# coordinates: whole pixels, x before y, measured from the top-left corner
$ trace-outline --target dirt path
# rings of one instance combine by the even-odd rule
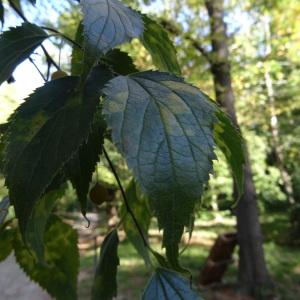
[[[20,268],[17,264],[13,253],[6,260],[0,263],[0,300],[53,300],[50,296],[36,284],[30,280]]]

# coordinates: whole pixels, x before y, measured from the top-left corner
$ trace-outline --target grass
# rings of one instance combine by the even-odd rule
[[[276,286],[276,290],[281,300],[296,300],[300,299],[300,248],[284,245],[283,238],[288,232],[286,226],[287,222],[282,215],[265,216],[262,223],[264,232],[266,239],[264,246],[267,264]],[[120,243],[119,249],[120,265],[118,269],[118,300],[132,300],[139,299],[150,277],[151,272],[145,267],[143,261],[128,242],[125,240]],[[197,220],[194,232],[194,237],[188,248],[186,249],[181,258],[182,265],[189,268],[196,282],[199,272],[207,257],[212,243],[219,233],[233,231],[233,224],[232,219],[226,217],[215,223],[208,220],[205,221]],[[79,286],[79,299],[83,300],[88,299],[92,284],[93,276],[94,253],[91,250],[82,254],[81,263],[81,278]],[[225,282],[232,282],[236,279],[238,257],[237,250],[234,254],[234,262],[228,270],[224,279]],[[150,240],[153,247],[159,250],[160,244],[158,238],[154,238]]]

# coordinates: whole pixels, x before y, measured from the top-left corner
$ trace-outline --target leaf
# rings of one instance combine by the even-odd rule
[[[10,207],[10,203],[9,196],[8,198],[7,196],[3,198],[0,203],[0,225],[3,224],[8,213],[9,205]]]
[[[143,23],[139,14],[117,0],[82,0],[81,3],[84,16],[83,25],[84,23],[84,31],[86,46],[88,52],[86,57],[93,63],[103,54],[104,54],[116,46],[126,42],[141,35],[143,31]]]
[[[52,191],[48,193],[36,204],[30,217],[28,221],[26,232],[26,242],[36,254],[37,258],[41,263],[44,262],[45,257],[44,256],[44,236],[46,225],[54,207],[56,202],[64,193],[65,189],[63,189]]]
[[[125,75],[137,72],[137,70],[133,62],[131,57],[125,52],[124,52],[119,49],[113,49],[107,53],[101,60],[102,63],[110,66],[113,70],[115,72],[121,75]],[[71,71],[71,75],[80,75],[84,68],[83,63],[84,65],[84,52],[79,47],[75,45],[72,52]],[[80,21],[76,34],[75,40],[78,45],[83,45],[83,25]]]
[[[36,3],[36,0],[27,0],[33,5],[37,4]]]
[[[140,194],[138,194],[137,187],[133,179],[128,186],[126,190],[126,196],[128,203],[142,230],[145,238],[148,239],[148,231],[150,226],[151,218],[151,214],[148,207],[148,203],[146,198]],[[131,217],[127,212],[125,204],[123,205],[121,210],[123,214],[127,214],[124,218],[123,224],[126,235],[129,240],[133,245],[137,251],[140,256],[145,260],[146,265],[150,265],[151,263],[148,250],[145,246],[141,237]]]
[[[103,57],[102,62],[106,63],[110,66],[112,67],[113,71],[119,74],[120,75],[127,75],[131,73],[135,73],[138,72],[138,71],[133,62],[131,57],[127,53],[122,51],[118,49],[114,49],[110,51]]]
[[[239,131],[233,124],[228,116],[220,109],[216,114],[218,121],[215,125],[214,133],[217,146],[219,147],[224,154],[231,169],[237,185],[239,196],[243,195],[244,183],[244,176],[243,167],[245,160],[244,156],[243,141],[242,137]]]
[[[22,268],[29,278],[36,282],[53,297],[58,300],[73,300],[77,299],[77,277],[79,269],[79,254],[77,244],[78,237],[76,231],[69,225],[64,223],[57,218],[52,218],[45,234],[45,254],[46,264],[39,264],[35,257],[31,254],[23,243],[20,236],[17,237],[14,242],[14,247],[16,259],[21,268]]]
[[[82,144],[77,152],[72,158],[66,165],[66,173],[76,191],[78,199],[81,205],[81,209],[84,216],[86,215],[87,201],[87,197],[89,189],[89,185],[91,181],[93,173],[95,170],[96,165],[99,160],[99,156],[102,152],[104,137],[106,126],[103,120],[98,118],[94,123],[91,131],[88,137],[87,141]]]
[[[79,75],[82,73],[83,67],[83,60],[84,54],[83,50],[78,47],[79,46],[74,45],[73,48],[72,52],[71,67],[71,74],[74,75]],[[82,22],[80,22],[77,28],[76,34],[75,37],[75,42],[80,45],[83,45],[83,39],[84,41],[83,32],[83,26]]]
[[[6,144],[5,138],[4,135],[6,132],[6,127],[3,131],[1,130],[5,127],[1,126],[5,124],[1,124],[0,129],[0,173],[4,174],[3,173],[4,163],[4,152]]]
[[[99,263],[97,267],[96,273],[92,289],[92,300],[108,300],[112,299],[117,296],[117,283],[116,279],[117,273],[117,268],[119,264],[119,260],[117,251],[119,242],[117,230],[112,230],[106,237],[102,245]]]
[[[2,24],[3,26],[4,22],[4,7],[2,1],[3,0],[0,0],[0,21]]]
[[[181,70],[177,60],[175,48],[167,33],[163,28],[163,27],[148,17],[143,15],[144,26],[145,28],[143,36],[141,39],[142,43],[152,56],[153,62],[161,71],[165,71],[179,75],[181,74]]]
[[[42,195],[55,176],[78,149],[81,144],[87,139],[95,113],[99,104],[99,99],[103,86],[113,76],[106,67],[100,66],[94,69],[83,90],[77,90],[77,85],[79,81],[77,77],[64,77],[48,83],[34,92],[18,109],[12,119],[5,160],[6,185],[8,186],[10,198],[15,208],[22,234],[24,234],[28,219],[35,204]]]
[[[0,262],[4,261],[9,255],[11,253],[13,246],[13,241],[15,234],[15,230],[12,228],[0,228]]]
[[[154,300],[158,299],[163,300],[199,300],[201,299],[194,289],[192,289],[189,282],[186,278],[182,277],[177,273],[160,268],[158,268],[148,284],[144,293],[142,297],[143,300]]]
[[[47,33],[37,26],[29,23],[23,23],[21,26],[11,29],[2,33],[0,37],[0,85],[10,77],[17,66],[31,55],[34,50],[48,37]]]
[[[158,221],[159,226],[163,231],[163,244],[167,249],[167,254],[178,252],[178,246],[185,226],[189,227],[196,201],[202,196],[202,185],[208,181],[212,166],[212,161],[215,157],[212,133],[215,120],[215,107],[202,92],[173,75],[157,72],[143,72],[128,76],[120,76],[110,81],[104,91],[107,96],[104,106],[104,112],[109,126],[112,130],[112,137],[114,142],[127,161],[129,167],[133,169],[136,178],[142,189],[148,196]]]
[[[8,123],[3,123],[1,124],[0,125],[0,133],[1,135],[5,133],[6,133],[7,130],[9,125]]]

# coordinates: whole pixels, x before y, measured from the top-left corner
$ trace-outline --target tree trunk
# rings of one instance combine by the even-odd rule
[[[269,286],[271,282],[267,269],[264,256],[262,235],[258,216],[257,199],[248,153],[245,144],[245,156],[246,160],[244,168],[244,193],[238,203],[236,212],[239,250],[239,281],[242,292],[248,295],[255,295],[260,288]],[[235,107],[235,100],[232,85],[229,55],[229,51],[227,42],[226,25],[224,21],[224,0],[206,0],[205,3],[210,20],[211,38],[212,50],[210,56],[211,69],[213,77],[216,97],[217,100],[230,116],[235,124],[238,125]]]

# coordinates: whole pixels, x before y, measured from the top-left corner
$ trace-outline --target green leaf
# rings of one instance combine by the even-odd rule
[[[14,242],[14,249],[17,262],[27,275],[31,279],[39,284],[43,288],[53,297],[58,300],[73,300],[77,299],[77,277],[79,269],[79,254],[77,244],[77,232],[69,225],[64,223],[57,218],[53,218],[49,223],[49,225],[45,234],[45,254],[46,264],[40,264],[32,254],[31,254],[23,243],[20,236],[17,237]]]
[[[116,46],[121,44],[141,35],[143,31],[143,23],[139,14],[117,0],[82,0],[81,3],[84,16],[83,25],[84,23],[84,32],[87,51],[88,52],[86,57],[93,63],[103,54],[107,52]]]
[[[181,74],[180,67],[177,60],[176,51],[174,46],[167,33],[163,28],[163,27],[148,17],[143,15],[144,26],[145,28],[143,36],[141,40],[146,49],[148,50],[152,57],[153,62],[161,71],[165,71],[179,75]]]
[[[36,204],[30,217],[28,223],[26,230],[26,242],[36,254],[37,258],[40,262],[44,262],[44,236],[46,225],[58,198],[62,196],[65,190],[63,187],[62,189],[49,192]]]
[[[150,211],[148,207],[148,203],[147,198],[138,193],[137,187],[133,179],[128,186],[126,190],[126,196],[128,203],[140,226],[143,232],[145,238],[148,239],[148,232],[150,225],[151,219],[151,215]],[[123,221],[124,230],[128,239],[133,245],[139,254],[145,261],[146,265],[150,265],[150,259],[148,250],[145,246],[141,237],[130,215],[127,213]],[[123,204],[121,211],[125,214],[127,212],[125,204]]]
[[[235,127],[228,116],[220,109],[216,114],[218,121],[215,125],[214,134],[217,145],[224,154],[231,169],[235,180],[237,185],[239,196],[241,196],[243,192],[244,186],[244,177],[243,166],[245,161],[244,157],[243,140],[238,128]]]
[[[117,230],[112,230],[106,237],[102,245],[99,263],[97,267],[96,273],[92,289],[92,300],[110,300],[117,296],[117,283],[116,279],[117,273],[117,268],[119,264],[119,260],[117,251],[119,242]]]
[[[8,213],[9,205],[10,207],[10,201],[8,197],[7,196],[3,198],[0,203],[0,225],[3,224]]]
[[[6,144],[5,139],[2,133],[3,132],[0,132],[0,173],[4,174],[3,173],[4,165],[4,155]],[[0,126],[0,131],[1,131],[1,127]]]
[[[0,262],[4,261],[9,255],[11,252],[13,248],[13,241],[15,234],[15,229],[11,228],[0,228]]]
[[[71,67],[71,74],[74,75],[79,75],[82,73],[83,69],[83,60],[84,54],[83,50],[78,47],[79,46],[74,45],[73,48],[72,52]],[[83,45],[83,39],[84,41],[83,32],[83,26],[82,22],[80,22],[77,29],[75,38],[75,42],[80,45]]]
[[[158,299],[163,300],[199,300],[201,299],[195,290],[192,289],[189,281],[185,278],[174,272],[163,269],[162,268],[158,268],[148,284],[144,293],[142,297],[143,300],[154,300]]]
[[[14,205],[22,233],[24,234],[28,219],[35,204],[42,195],[55,176],[88,137],[95,113],[99,104],[99,99],[104,84],[113,76],[106,67],[100,66],[94,69],[83,90],[76,90],[79,81],[77,77],[64,77],[48,83],[34,92],[18,109],[12,119],[5,160],[6,185],[8,186],[10,198]]]
[[[143,72],[128,76],[120,76],[110,81],[105,90],[107,97],[104,104],[104,108],[109,128],[111,128],[113,141],[126,159],[129,167],[133,169],[136,178],[142,189],[148,196],[154,212],[158,219],[159,226],[163,231],[163,244],[167,249],[167,253],[178,253],[178,246],[185,226],[189,227],[196,201],[201,197],[204,183],[209,179],[209,174],[212,169],[212,161],[215,157],[214,150],[214,141],[212,135],[216,108],[206,96],[196,88],[186,83],[181,79],[173,75],[157,72]]]
[[[0,124],[0,135],[1,135],[5,134],[9,126],[9,124],[7,123],[4,123]]]
[[[125,75],[137,72],[137,70],[133,62],[131,57],[125,52],[124,52],[119,49],[114,49],[105,54],[101,59],[101,63],[109,65],[113,71],[121,75]],[[71,75],[80,75],[84,68],[84,52],[79,47],[75,45],[72,52],[71,71]],[[83,25],[80,21],[76,34],[75,40],[79,45],[83,45]]]
[[[87,196],[89,189],[89,185],[91,181],[93,173],[95,170],[96,165],[99,160],[99,156],[102,152],[104,137],[106,126],[102,119],[98,118],[93,124],[92,129],[86,142],[81,145],[78,151],[66,165],[66,173],[70,180],[77,193],[78,199],[80,202],[83,215],[86,215],[87,201]]]
[[[2,1],[3,0],[0,0],[0,21],[2,24],[3,26],[4,22],[4,7]]]
[[[0,37],[0,84],[7,80],[12,74],[15,68],[22,62],[29,57],[36,48],[48,37],[47,33],[37,26],[29,23],[23,23],[20,27],[12,28],[8,31],[3,32]]]
[[[129,54],[118,49],[114,49],[110,51],[102,58],[102,63],[106,63],[111,67],[112,67],[113,71],[119,74],[120,75],[127,75],[129,74],[138,72],[138,71],[134,64],[132,58],[128,55]]]

